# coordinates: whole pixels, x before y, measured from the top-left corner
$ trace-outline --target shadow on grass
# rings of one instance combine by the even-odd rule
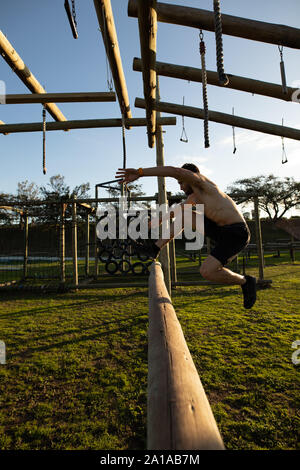
[[[48,345],[29,348],[19,352],[10,354],[8,355],[8,359],[10,358],[23,357],[27,357],[32,355],[37,352],[45,351],[54,349],[58,348],[59,349],[65,346],[70,345],[74,345],[86,341],[95,340],[104,335],[107,340],[109,335],[128,331],[129,326],[137,326],[142,324],[146,324],[145,315],[141,315],[131,320],[130,325],[129,324],[128,319],[120,320],[113,322],[105,322],[98,326],[94,326],[85,328],[81,328],[78,330],[74,330],[44,337],[34,338],[30,338],[30,342],[42,339],[50,338],[72,334],[76,333],[80,333],[93,329],[101,329],[104,331],[98,331],[92,335],[82,336],[80,338],[63,341],[53,344]],[[108,324],[121,324],[125,323],[124,325],[117,328],[108,330],[107,327]]]
[[[7,314],[0,314],[0,320],[6,318],[17,317],[54,312],[58,309],[60,310],[64,309],[66,310],[80,307],[94,306],[103,302],[111,301],[112,303],[134,297],[145,297],[145,293],[141,292],[129,292],[126,294],[104,295],[92,294],[93,298],[91,300],[91,295],[85,294],[66,294],[65,298],[66,302],[73,299],[76,300],[84,299],[88,298],[90,300],[86,302],[81,301],[73,303],[61,304],[39,308],[18,311]],[[18,300],[37,300],[38,298],[49,299],[54,298],[58,300],[63,300],[62,295],[46,295],[41,293],[37,294],[11,296],[14,298],[1,299],[4,300],[16,300],[16,296]]]

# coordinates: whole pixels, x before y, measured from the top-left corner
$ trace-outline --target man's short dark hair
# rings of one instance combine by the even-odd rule
[[[200,174],[200,172],[197,166],[191,163],[185,163],[182,167],[182,168],[192,171],[192,172]]]

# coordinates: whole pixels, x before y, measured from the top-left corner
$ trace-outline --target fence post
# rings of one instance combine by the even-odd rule
[[[259,279],[263,280],[264,278],[264,258],[262,242],[261,226],[259,212],[259,203],[258,196],[257,196],[255,197],[254,198],[254,211],[255,217],[256,237],[256,241],[258,253],[259,261]]]
[[[24,280],[27,276],[28,272],[28,213],[26,209],[23,214],[24,224],[24,252],[23,271],[23,276]]]
[[[77,247],[77,206],[76,202],[72,202],[72,241],[73,261],[73,281],[76,287],[78,286],[78,268]],[[75,195],[74,198],[75,200]]]
[[[90,217],[88,212],[86,215],[86,244],[85,263],[85,274],[87,278],[89,275],[89,264],[90,246],[90,226],[89,221],[90,223]]]
[[[60,224],[60,277],[61,283],[65,283],[65,216],[66,204],[62,202],[61,203]]]

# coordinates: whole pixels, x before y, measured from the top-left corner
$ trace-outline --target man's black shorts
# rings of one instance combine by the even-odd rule
[[[214,245],[212,249],[210,254],[220,261],[223,266],[227,264],[231,258],[235,257],[241,250],[247,246],[250,240],[250,232],[248,227],[246,223],[241,222],[223,226],[219,226],[215,224],[211,221],[209,221],[209,229],[206,234],[206,235],[212,239]]]

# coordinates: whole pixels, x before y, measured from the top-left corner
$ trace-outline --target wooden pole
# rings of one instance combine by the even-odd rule
[[[23,278],[26,279],[28,272],[28,212],[26,211],[25,210],[23,214],[24,222],[24,252],[23,271]]]
[[[122,127],[122,119],[116,118],[118,119],[107,119],[85,120],[80,120],[60,122],[47,122],[47,131],[65,130],[72,129],[98,128],[109,127]],[[0,125],[0,133],[32,132],[42,132],[43,123],[18,123],[16,124],[8,124]],[[138,127],[147,125],[147,120],[144,118],[133,118],[129,119],[125,119],[125,123],[126,127]],[[176,125],[176,117],[171,117],[167,118],[163,117],[158,122],[163,125]]]
[[[169,244],[167,244],[161,250],[159,258],[162,264],[168,292],[171,297],[171,280],[170,265],[169,248]],[[157,166],[164,166],[164,145],[163,140],[162,127],[156,124],[156,162]],[[167,202],[168,203],[164,177],[157,177],[158,185],[158,202],[159,206],[163,205],[167,206]],[[159,101],[159,83],[157,80],[156,97]],[[158,110],[157,114],[157,118],[160,118],[160,113]],[[161,236],[161,229],[160,234]]]
[[[75,201],[72,205],[72,238],[73,270],[73,282],[77,287],[78,285],[78,268],[77,247],[77,206]]]
[[[95,189],[95,194],[96,204],[95,213],[96,211],[95,217],[94,236],[94,277],[96,281],[97,279],[99,270],[98,265],[99,267],[98,250],[98,243],[97,232],[96,230],[98,221],[97,220],[98,197],[98,187],[96,184]]]
[[[65,102],[69,103],[74,102],[112,102],[116,101],[116,96],[114,92],[81,92],[77,93],[48,93],[40,94],[42,93],[22,94],[10,94],[6,95],[6,104],[19,104],[38,103],[61,102]]]
[[[263,122],[240,117],[234,115],[217,112],[209,110],[209,120],[215,122],[236,127],[243,128],[263,133],[289,138],[295,140],[300,140],[300,130],[298,129],[287,127],[280,125]],[[157,111],[182,115],[186,117],[191,117],[199,119],[204,119],[204,110],[199,108],[174,104],[173,103],[159,102],[155,101],[154,105]],[[145,108],[145,100],[136,97],[135,106],[139,108]]]
[[[295,28],[283,25],[274,24],[230,15],[222,14],[222,30],[223,34],[229,35],[262,42],[298,49],[300,49],[300,29]],[[163,3],[157,3],[157,21],[196,28],[211,31],[215,31],[214,14],[213,12],[201,9]],[[138,11],[137,0],[129,0],[128,7],[128,15],[131,17],[138,17]]]
[[[110,0],[94,0],[94,4],[100,28],[102,35],[107,57],[109,62],[112,75],[120,107],[121,113],[126,118],[131,118],[132,116],[130,108],[128,93],[121,58],[118,41],[111,4]]]
[[[41,85],[28,68],[23,61],[11,44],[7,39],[4,34],[0,30],[0,52],[4,59],[8,64],[32,93],[46,93],[45,89]],[[66,118],[56,105],[53,103],[47,103],[46,108],[52,117],[57,121],[66,121]]]
[[[66,204],[62,202],[61,204],[60,225],[60,280],[62,284],[65,283],[65,216]]]
[[[262,241],[261,226],[259,212],[259,202],[258,197],[254,197],[254,211],[255,219],[256,237],[256,241],[258,254],[259,262],[259,279],[262,280],[264,279],[264,261],[263,248]]]
[[[90,217],[88,212],[86,215],[86,224],[85,222],[86,230],[86,243],[85,262],[85,274],[87,278],[89,275],[89,264],[90,246]]]
[[[156,12],[156,0],[138,0],[138,16],[139,32],[142,63],[143,85],[146,108],[147,127],[148,137],[148,147],[153,148],[155,143],[156,119],[156,112],[153,106],[153,101],[155,101],[156,93],[156,72],[155,68],[156,56],[157,15]]]
[[[287,87],[287,93],[283,93],[282,85],[247,78],[226,73],[229,79],[229,83],[225,88],[237,90],[261,95],[283,100],[286,101],[292,101],[293,93],[298,89],[290,87]],[[156,71],[157,75],[192,81],[197,82],[202,82],[202,70],[198,68],[177,65],[168,63],[156,62]],[[208,84],[224,88],[220,83],[217,72],[207,70],[207,80]],[[140,58],[134,58],[133,65],[133,70],[138,71],[142,71],[142,63]]]
[[[176,244],[175,239],[174,239],[170,241],[169,246],[170,261],[171,277],[171,281],[174,286],[177,281],[177,277],[176,260]]]
[[[148,342],[148,359],[147,446],[148,450],[223,450],[224,446],[208,401],[188,348],[181,328],[166,288],[160,264],[156,262],[152,264],[149,279],[149,319]]]

